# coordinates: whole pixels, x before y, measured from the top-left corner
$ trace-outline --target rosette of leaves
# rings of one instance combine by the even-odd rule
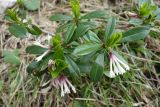
[[[73,41],[78,39],[88,32],[88,31],[92,29],[96,29],[99,25],[97,25],[98,22],[94,19],[101,19],[106,18],[106,11],[102,10],[95,11],[88,13],[84,15],[81,15],[80,11],[80,7],[79,2],[78,0],[70,0],[70,4],[72,8],[72,15],[60,14],[58,13],[51,16],[50,19],[52,21],[56,21],[60,23],[60,27],[58,27],[56,31],[58,32],[56,33],[63,32],[64,32],[64,43],[71,43]]]
[[[153,26],[155,21],[155,20],[159,20],[160,18],[160,8],[159,10],[158,5],[154,4],[152,0],[139,0],[138,3],[139,4],[135,6],[135,12],[138,13],[138,17],[136,18],[132,18],[129,22],[134,25],[136,26],[138,25],[145,24],[145,25],[149,24]]]

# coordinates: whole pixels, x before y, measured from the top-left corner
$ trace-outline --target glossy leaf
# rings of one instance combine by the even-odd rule
[[[28,46],[26,49],[26,52],[30,54],[41,54],[45,52],[46,50],[47,52],[47,48],[45,48],[35,45],[30,45],[32,46]]]
[[[111,17],[108,21],[105,32],[105,39],[109,38],[110,37],[111,37],[114,32],[116,24],[116,20],[115,17]]]
[[[78,66],[82,74],[83,73],[89,73],[91,70],[93,64],[88,62],[89,63],[78,63]]]
[[[9,28],[10,33],[16,37],[19,38],[23,38],[27,36],[27,31],[25,27],[15,24],[12,24]]]
[[[105,66],[104,61],[104,54],[102,53],[98,55],[95,61],[97,64],[104,68],[104,64]]]
[[[89,19],[98,18],[102,18],[106,16],[106,11],[102,10],[96,10],[98,11],[94,11],[87,14],[81,17],[81,19]]]
[[[75,49],[73,53],[76,55],[86,55],[96,51],[100,49],[101,45],[102,44],[97,44],[87,43],[89,44],[84,44],[80,45],[77,47]]]
[[[50,18],[51,21],[68,21],[73,20],[73,18],[69,16],[61,14],[54,14],[56,15],[52,15]]]
[[[84,37],[85,40],[89,42],[96,43],[101,43],[101,41],[97,35],[97,34],[92,31],[88,31],[88,32]]]
[[[72,58],[66,55],[65,58],[66,63],[68,64],[68,68],[71,74],[74,76],[78,77],[80,73],[80,72],[79,68],[75,62]]]
[[[129,42],[138,40],[143,39],[147,36],[148,36],[149,32],[149,28],[147,27],[135,27],[137,28],[133,28],[123,33],[123,38],[122,36],[121,42]]]
[[[53,59],[53,53],[49,53],[48,55],[44,56],[42,60],[38,62],[34,61],[30,63],[27,67],[27,72],[30,74],[32,74],[36,76],[40,76],[47,72],[48,70],[45,69],[48,67],[48,61],[51,59]]]
[[[76,28],[76,25],[73,23],[71,24],[70,25],[65,33],[64,38],[64,42],[67,43],[69,42],[72,37],[74,32]]]
[[[31,24],[33,25],[31,25],[28,27],[27,28],[28,32],[34,35],[38,35],[42,34],[42,32],[40,28],[35,25]]]
[[[96,82],[100,80],[103,74],[103,66],[102,68],[99,64],[95,63],[92,65],[92,68],[90,72],[90,76],[92,81]]]
[[[131,19],[129,20],[129,24],[131,24],[135,26],[139,26],[139,25],[143,24],[143,20],[136,18]]]
[[[104,54],[102,53],[103,54],[99,54],[96,59],[95,62],[92,67],[90,74],[92,81],[96,82],[100,80],[103,74],[104,68]]]
[[[56,33],[59,33],[63,31],[69,27],[70,25],[70,23],[63,23],[63,24],[59,26],[56,30]]]
[[[34,61],[32,61],[27,67],[27,71],[30,75],[31,73],[36,74],[33,72],[39,71],[36,69],[40,68],[37,66],[39,65],[38,62]]]
[[[85,35],[87,32],[88,31],[94,27],[92,26],[96,26],[92,23],[80,23],[77,27],[73,36],[72,35],[72,40],[76,40],[78,38]]]

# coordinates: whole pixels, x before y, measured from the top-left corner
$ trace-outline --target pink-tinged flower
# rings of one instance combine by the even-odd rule
[[[125,63],[116,56],[116,55],[112,53],[111,52],[109,56],[110,60],[110,70],[108,74],[107,75],[112,78],[113,78],[117,75],[125,73],[126,71],[130,69],[130,66],[129,68],[128,64]]]
[[[62,98],[65,94],[69,94],[70,93],[70,89],[72,89],[73,92],[76,93],[76,89],[75,88],[71,83],[66,76],[62,75],[58,77],[53,80],[52,83],[53,86],[60,89],[61,90],[61,94]]]

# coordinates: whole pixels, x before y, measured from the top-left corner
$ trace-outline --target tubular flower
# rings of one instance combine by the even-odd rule
[[[35,40],[34,45],[36,45],[44,48],[48,48],[47,49],[42,55],[39,56],[35,59],[38,63],[41,59],[42,61],[42,58],[48,54],[50,50],[50,46],[48,45],[42,45],[40,42],[36,41]],[[48,35],[46,39],[45,37],[43,41],[47,39],[48,42],[51,40],[52,36]],[[40,40],[39,39],[39,41],[40,41]]]
[[[130,69],[130,66],[129,68],[128,64],[125,63],[121,60],[115,55],[112,53],[111,52],[109,56],[110,60],[110,70],[108,74],[107,75],[112,78],[113,78],[117,75],[125,73],[126,71]]]
[[[61,94],[62,98],[65,94],[69,94],[70,93],[70,89],[72,89],[73,92],[76,93],[76,89],[75,88],[71,83],[66,76],[62,75],[56,78],[52,81],[52,85],[57,88],[60,88],[61,92]]]
[[[37,59],[35,59],[38,63],[41,59],[42,61],[42,58],[48,54],[50,50],[48,48],[47,51],[46,51],[41,55],[35,58]],[[48,46],[43,45],[38,42],[34,42],[34,46],[35,45],[45,48],[46,48],[50,47]]]

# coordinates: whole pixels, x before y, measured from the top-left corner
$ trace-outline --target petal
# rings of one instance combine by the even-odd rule
[[[109,72],[109,77],[114,78],[116,76],[114,72],[112,71]]]
[[[45,48],[47,47],[43,45],[39,42],[38,41],[34,41],[34,43],[32,44]]]
[[[42,61],[42,59],[49,51],[47,49],[47,51],[42,54],[42,55],[39,56],[35,59],[38,63],[41,59]]]
[[[126,72],[122,66],[121,66],[117,60],[115,60],[115,62],[116,64],[120,74],[122,74]]]
[[[61,89],[61,95],[63,98],[64,94],[63,84],[60,85]]]
[[[75,88],[70,82],[67,78],[66,80],[68,84],[71,88],[74,93],[76,93],[76,89]]]
[[[113,62],[111,58],[110,63],[110,71],[113,71],[112,64],[113,66]]]
[[[129,64],[124,63],[124,62],[117,58],[116,58],[118,62],[124,66],[126,70],[129,70],[131,68],[127,65]]]
[[[117,76],[119,73],[119,71],[115,63],[115,60],[113,63],[114,70],[113,70]]]
[[[67,82],[63,82],[64,86],[64,92],[68,94],[69,92],[70,94],[70,91],[66,83]]]

